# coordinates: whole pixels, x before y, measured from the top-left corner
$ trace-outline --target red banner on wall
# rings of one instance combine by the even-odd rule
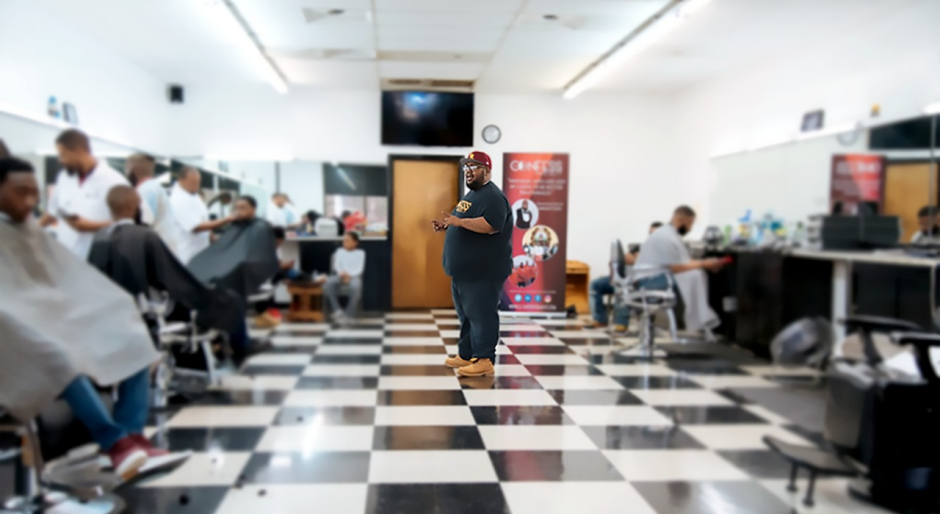
[[[504,285],[500,310],[520,312],[564,312],[565,306],[567,219],[568,211],[569,156],[565,154],[539,153],[505,153],[503,165],[503,191],[510,203],[514,224],[512,239],[513,249],[513,271]]]
[[[830,213],[837,204],[842,205],[842,213],[851,215],[858,214],[858,205],[862,202],[874,202],[878,207],[878,212],[881,212],[883,198],[884,180],[884,173],[886,165],[886,160],[883,156],[873,155],[850,154],[852,155],[834,155],[832,162],[830,193]]]

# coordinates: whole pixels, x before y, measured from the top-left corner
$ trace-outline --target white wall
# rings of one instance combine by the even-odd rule
[[[165,98],[165,85],[117,54],[116,50],[101,45],[90,35],[75,30],[57,18],[54,12],[37,7],[29,0],[3,0],[0,6],[0,104],[44,116],[49,96],[56,96],[60,103],[69,102],[76,106],[81,128],[154,152],[163,152],[167,105]],[[24,152],[44,148],[53,149],[53,140],[40,133],[25,138],[23,134],[0,134],[0,138],[12,140],[13,151]]]
[[[314,161],[294,161],[280,164],[280,191],[288,194],[299,215],[312,210],[324,215],[324,188],[322,163]]]

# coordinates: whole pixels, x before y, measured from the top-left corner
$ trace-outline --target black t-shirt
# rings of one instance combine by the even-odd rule
[[[443,256],[444,271],[451,277],[461,279],[487,279],[504,280],[512,271],[512,250],[511,241],[513,221],[509,203],[499,188],[491,182],[477,190],[471,190],[457,205],[451,214],[459,218],[474,218],[483,217],[497,232],[493,234],[481,234],[462,228],[447,228]]]

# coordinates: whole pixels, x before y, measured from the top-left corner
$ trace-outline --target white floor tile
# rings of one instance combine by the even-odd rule
[[[296,384],[298,379],[296,376],[274,375],[255,375],[251,376],[241,375],[226,375],[221,377],[220,383],[209,387],[213,390],[223,390],[227,391],[244,390],[267,391],[288,390],[292,390]]]
[[[378,344],[328,344],[320,346],[317,350],[317,355],[378,355],[382,353],[382,346]]]
[[[443,339],[434,333],[434,337],[386,337],[382,340],[384,345],[393,346],[424,346],[443,345]]]
[[[391,425],[400,426],[404,425],[419,426],[471,426],[477,424],[468,406],[380,406],[376,408],[375,426]]]
[[[603,331],[583,330],[550,330],[550,332],[554,337],[562,339],[606,339],[611,338],[609,334]]]
[[[779,387],[778,384],[758,376],[742,375],[692,375],[688,377],[693,381],[709,389],[740,388],[758,388]]]
[[[485,446],[489,450],[596,450],[597,446],[578,426],[528,425],[484,425],[478,427]]]
[[[279,407],[258,406],[196,406],[183,408],[180,412],[173,416],[167,424],[167,428],[208,427],[240,427],[267,426],[271,424],[278,412]]]
[[[307,331],[325,331],[329,329],[330,325],[326,323],[296,323],[288,322],[282,324],[275,328],[275,332],[284,332]]]
[[[528,365],[585,365],[589,362],[579,355],[569,354],[516,354],[517,359],[523,364]]]
[[[268,353],[264,353],[250,357],[247,361],[246,365],[271,365],[275,366],[280,365],[288,366],[305,365],[309,364],[311,360],[311,355],[306,353],[302,354]]]
[[[616,345],[604,344],[589,344],[578,346],[573,348],[578,354],[585,355],[612,355],[617,354],[624,349]],[[606,343],[606,341],[597,341],[601,343]]]
[[[531,376],[531,373],[522,365],[500,364],[495,366],[495,376]],[[500,354],[498,350],[496,354]]]
[[[759,482],[763,487],[782,500],[791,509],[790,513],[810,514],[892,514],[889,510],[883,509],[872,504],[857,500],[846,492],[850,480],[820,478],[816,481],[814,499],[815,505],[809,508],[802,503],[805,495],[806,480],[805,476],[801,476],[798,480],[799,491],[791,493],[786,490],[789,480],[763,480]]]
[[[512,514],[568,514],[578,512],[594,514],[657,514],[654,510],[628,482],[502,482],[501,487]]]
[[[374,426],[353,426],[310,424],[298,426],[273,426],[268,428],[256,447],[255,452],[297,452],[308,453],[316,451],[368,451],[372,449]]]
[[[438,326],[432,323],[422,324],[412,324],[408,323],[398,324],[385,324],[385,330],[393,332],[400,331],[424,331],[436,334],[439,330]]]
[[[362,364],[315,364],[307,366],[303,373],[304,376],[337,377],[378,377],[380,374],[380,365]]]
[[[514,389],[492,390],[472,390],[468,389],[463,391],[467,404],[471,406],[552,406],[557,404],[553,397],[544,390],[536,389]]]
[[[381,359],[381,364],[386,365],[443,365],[447,357],[445,354],[382,354]]]
[[[572,375],[564,376],[552,376],[544,375],[536,377],[542,387],[548,390],[564,389],[573,390],[621,390],[625,388],[621,384],[607,376],[578,376]]]
[[[336,330],[331,330],[327,333],[327,337],[334,338],[357,338],[378,339],[383,337],[384,331],[380,329],[376,330],[372,329],[360,329],[356,330],[352,329],[338,329]]]
[[[773,424],[790,424],[792,421],[760,405],[743,405],[742,408]]]
[[[502,340],[506,345],[526,345],[549,346],[564,346],[564,343],[559,339],[552,337],[503,337]]]
[[[257,329],[249,328],[248,335],[250,339],[258,340],[262,340],[267,338],[273,333],[273,329]]]
[[[633,389],[629,391],[639,398],[645,403],[649,405],[662,406],[684,406],[707,405],[734,405],[734,402],[712,391],[707,390],[685,389]]]
[[[578,320],[566,319],[538,319],[533,321],[533,323],[541,326],[554,327],[580,327],[586,324],[582,321]]]
[[[772,376],[776,375],[789,376],[820,376],[820,371],[804,367],[788,367],[769,365],[755,365],[753,366],[740,366],[741,369],[753,375],[762,376]]]
[[[445,352],[449,355],[454,355],[458,354],[458,345],[445,345]]]
[[[609,376],[672,376],[677,374],[677,372],[663,365],[639,363],[640,364],[604,364],[595,366],[600,370]]]
[[[378,390],[460,390],[460,385],[456,376],[451,377],[427,376],[384,376],[379,378]]]
[[[333,514],[360,514],[365,511],[368,491],[368,484],[262,484],[258,485],[246,485],[237,489],[231,489],[215,514],[310,514],[312,506],[316,506],[316,511]]]
[[[385,315],[385,319],[390,320],[410,320],[418,321],[433,320],[434,318],[433,313],[388,313]]]
[[[705,481],[728,480],[749,480],[748,475],[712,451],[704,450],[672,450],[608,450],[603,453],[628,481]]]
[[[684,425],[683,429],[710,449],[720,450],[769,449],[762,441],[763,436],[769,435],[790,443],[814,446],[811,442],[796,434],[778,426],[762,424],[758,425],[737,424],[733,425]]]
[[[251,452],[209,452],[207,453],[194,453],[183,465],[164,475],[160,475],[142,482],[138,487],[188,487],[211,486],[229,486],[234,485],[251,456]]]
[[[444,338],[459,338],[460,336],[460,331],[458,330],[440,330],[440,336]]]
[[[313,347],[322,344],[322,337],[302,336],[273,336],[271,339],[272,346],[277,347],[293,346],[302,347]]]
[[[459,450],[461,451],[374,451],[370,457],[369,483],[464,483],[497,482],[497,476],[487,452],[483,451]]]
[[[511,355],[514,353],[513,352],[509,346],[505,345],[497,345],[496,348],[496,355]]]
[[[566,405],[562,409],[580,426],[598,425],[607,426],[630,425],[646,426],[651,425],[673,425],[672,421],[650,406],[634,405],[614,406]]]
[[[459,326],[460,324],[459,319],[445,318],[441,319],[436,319],[436,323],[439,327],[450,326]]]
[[[377,391],[371,390],[295,390],[288,394],[287,398],[285,399],[284,406],[296,407],[331,406],[375,406],[377,402]]]
[[[533,324],[511,324],[501,323],[500,330],[503,331],[535,332],[542,332],[546,331],[545,327],[541,325],[532,323]]]

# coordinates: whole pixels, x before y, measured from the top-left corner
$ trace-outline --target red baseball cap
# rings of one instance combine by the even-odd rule
[[[470,162],[474,162],[487,167],[488,169],[492,169],[492,160],[486,153],[478,151],[472,151],[465,157],[460,159],[460,165],[462,166]]]

